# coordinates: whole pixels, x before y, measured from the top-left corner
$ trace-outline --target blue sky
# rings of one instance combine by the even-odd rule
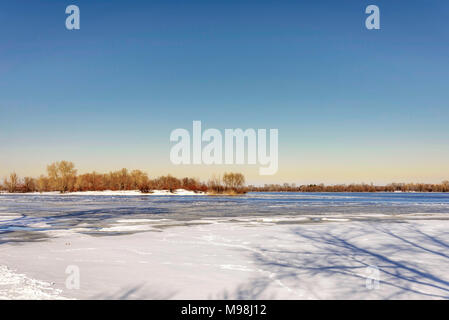
[[[438,182],[449,177],[449,131],[447,125],[449,118],[449,28],[448,23],[449,5],[447,1],[96,1],[18,1],[1,1],[0,8],[0,177],[13,170],[23,175],[39,175],[49,162],[65,159],[74,161],[80,171],[106,171],[122,167],[141,168],[154,175],[171,172],[179,176],[192,174],[206,179],[212,172],[231,169],[245,172],[252,183],[287,182],[310,183],[417,181]],[[169,134],[175,128],[191,128],[192,120],[201,120],[205,128],[279,128],[279,173],[271,177],[259,177],[257,167],[176,167],[169,162]],[[381,12],[381,30],[367,30],[364,25],[366,7],[369,3],[378,5]],[[81,30],[70,31],[65,28],[65,6],[77,4],[81,12]]]

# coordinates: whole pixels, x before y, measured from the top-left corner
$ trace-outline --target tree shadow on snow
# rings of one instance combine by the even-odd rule
[[[449,232],[440,232],[433,236],[411,225],[401,224],[399,231],[392,231],[391,225],[371,223],[370,228],[353,226],[343,229],[338,229],[338,224],[332,224],[326,229],[305,226],[292,228],[294,244],[288,243],[288,248],[268,245],[262,245],[252,254],[255,264],[264,274],[239,287],[233,292],[225,292],[219,297],[226,299],[267,299],[268,288],[276,283],[280,284],[289,290],[293,299],[317,298],[356,299],[402,299],[406,298],[433,299],[449,299],[449,279],[447,271],[449,267],[449,243],[444,239],[449,239]],[[374,267],[379,271],[379,290],[367,287],[367,271]],[[367,236],[371,239],[365,241]],[[423,259],[419,260],[423,253]]]

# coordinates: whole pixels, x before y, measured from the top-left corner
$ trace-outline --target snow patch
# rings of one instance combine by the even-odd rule
[[[16,273],[4,266],[0,266],[0,299],[6,300],[7,299],[32,299],[36,300],[59,299],[66,299],[60,295],[62,291],[58,289],[53,288],[51,284],[47,282],[32,279],[23,274]]]

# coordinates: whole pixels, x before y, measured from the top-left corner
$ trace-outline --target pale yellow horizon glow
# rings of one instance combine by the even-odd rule
[[[108,161],[94,166],[88,160],[80,161],[67,159],[58,159],[73,161],[79,174],[95,171],[99,173],[105,173],[123,168],[131,170],[138,169],[145,171],[153,178],[158,176],[170,174],[178,178],[187,177],[198,178],[203,181],[207,181],[212,175],[221,175],[226,172],[240,172],[244,174],[248,184],[260,185],[273,183],[278,184],[286,183],[307,184],[317,184],[321,183],[328,184],[371,183],[382,185],[394,182],[439,183],[445,180],[449,180],[449,163],[434,163],[430,166],[417,163],[402,164],[394,163],[375,164],[366,162],[361,164],[357,163],[308,163],[304,161],[298,161],[297,164],[291,163],[280,164],[278,172],[273,175],[259,175],[258,165],[175,165],[161,161],[152,161],[145,164],[131,161],[127,164],[123,161]],[[46,174],[46,166],[54,161],[40,162],[29,161],[23,162],[9,163],[3,160],[0,169],[0,178],[4,178],[12,172],[16,173],[21,177],[29,176],[36,177],[42,174]]]

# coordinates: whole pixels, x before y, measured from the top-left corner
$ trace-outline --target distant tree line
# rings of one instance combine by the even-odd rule
[[[411,183],[393,183],[383,186],[376,186],[372,184],[348,184],[330,185],[318,184],[300,185],[284,183],[285,184],[266,184],[263,186],[256,186],[250,185],[246,188],[248,192],[449,192],[449,181],[446,180],[439,184]]]
[[[59,161],[51,164],[47,166],[47,175],[42,175],[37,178],[26,177],[22,179],[15,173],[10,174],[0,185],[0,189],[13,193],[43,192],[58,191],[62,193],[68,192],[85,191],[98,191],[111,190],[115,191],[132,190],[139,190],[144,193],[149,193],[153,190],[168,190],[173,191],[177,189],[183,189],[198,192],[209,192],[215,194],[225,193],[238,194],[246,192],[244,175],[237,173],[225,173],[223,177],[215,176],[205,183],[198,179],[185,177],[181,179],[168,175],[151,179],[146,172],[139,170],[133,170],[123,169],[107,173],[101,173],[93,172],[78,175],[74,163],[67,161]]]
[[[400,192],[449,192],[449,181],[444,181],[439,184],[411,183],[393,183],[383,186],[378,186],[371,184],[349,184],[329,185],[319,184],[299,185],[286,183],[282,184],[266,184],[262,186],[245,185],[245,177],[240,173],[226,173],[222,176],[213,175],[207,182],[202,182],[198,179],[185,177],[181,179],[168,175],[151,179],[146,172],[139,170],[133,170],[123,169],[106,173],[99,173],[95,172],[78,174],[74,164],[68,161],[61,161],[47,165],[47,175],[42,175],[37,178],[27,177],[21,178],[15,173],[11,173],[0,185],[0,190],[7,191],[13,193],[41,192],[58,191],[62,193],[79,191],[130,190],[139,190],[144,193],[149,193],[153,190],[170,190],[183,189],[198,192],[207,192],[211,194],[239,194],[247,192]]]

